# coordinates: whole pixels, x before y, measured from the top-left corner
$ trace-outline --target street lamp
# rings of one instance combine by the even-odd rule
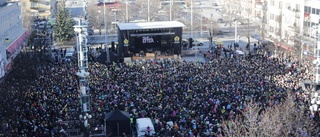
[[[238,36],[237,31],[238,21],[237,20],[233,23],[235,23],[235,43],[236,43],[239,41],[237,40]]]
[[[173,0],[170,0],[170,16],[169,14],[170,18],[169,16],[171,22],[172,20],[172,10]]]
[[[203,31],[202,33],[203,29],[202,31],[203,27],[203,10],[201,8],[201,21],[200,19],[201,23],[200,28],[201,26],[200,30],[201,36],[202,38]]]
[[[115,22],[117,22],[117,11],[114,11]]]
[[[150,22],[150,0],[148,0],[147,4],[149,5],[147,5],[148,7],[147,6],[148,10],[147,8],[148,12],[147,15],[148,13],[147,21]]]
[[[126,2],[126,21],[124,21],[128,23],[129,22],[128,13],[128,0],[126,0],[125,4]]]
[[[191,38],[193,38],[193,0],[191,0],[191,25],[190,23],[191,29]]]
[[[209,42],[210,44],[209,48],[213,45],[213,41],[212,38],[213,40],[213,35],[212,24],[213,22],[211,20],[210,25],[210,34],[209,32],[210,36]]]
[[[106,16],[106,12],[105,5],[106,7],[105,2],[105,0],[103,0],[104,12],[104,22],[105,36],[105,45],[106,53],[107,63],[110,63],[109,49],[107,43],[107,25]]]

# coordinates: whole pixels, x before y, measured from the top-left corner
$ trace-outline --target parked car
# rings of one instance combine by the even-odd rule
[[[219,18],[218,21],[220,23],[224,23],[223,19],[221,18]]]
[[[183,47],[187,47],[188,45],[188,41],[186,40],[182,40],[181,42]]]
[[[193,40],[192,44],[194,45],[192,46],[202,46],[203,44],[203,42],[197,40]]]

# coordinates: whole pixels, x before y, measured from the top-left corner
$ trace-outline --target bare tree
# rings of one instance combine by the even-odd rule
[[[133,18],[142,19],[143,19],[147,20],[148,16],[148,0],[137,0],[136,2],[132,3],[131,8],[130,12]],[[158,0],[150,0],[149,5],[150,16],[150,21],[153,21],[155,18],[157,14],[160,9],[160,1]]]
[[[98,29],[100,36],[101,34],[101,32],[104,27],[104,20],[103,13],[104,11],[103,6],[97,6],[94,4],[90,4],[87,9],[88,9],[88,19],[91,25],[96,29]]]
[[[242,136],[249,137],[262,137],[279,136],[283,137],[296,136],[315,136],[319,129],[309,117],[305,110],[307,110],[302,105],[297,103],[294,98],[292,94],[288,93],[288,94],[284,101],[277,105],[271,105],[271,106],[258,102],[254,103],[254,102],[249,103],[246,109],[239,115],[233,120],[224,121],[223,128],[225,134],[229,137],[238,137]],[[270,98],[268,104],[272,104],[274,101]]]

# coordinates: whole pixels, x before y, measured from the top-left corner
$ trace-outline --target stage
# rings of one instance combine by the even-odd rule
[[[132,61],[141,60],[147,60],[145,61],[150,60],[165,59],[163,60],[170,59],[175,59],[178,57],[176,55],[168,56],[167,56],[161,55],[163,56],[150,57],[144,56],[146,57],[134,56],[132,57]]]

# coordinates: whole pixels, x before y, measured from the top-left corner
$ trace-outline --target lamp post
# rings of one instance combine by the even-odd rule
[[[170,21],[172,21],[172,10],[173,0],[170,0],[170,5],[169,3],[170,11],[170,16],[169,14],[170,18],[169,16]]]
[[[300,50],[301,50],[300,53],[301,51],[300,56],[300,67],[302,67],[303,57],[303,44],[304,44],[301,40],[300,43],[301,44],[300,47],[301,45]]]
[[[236,44],[238,42],[237,37],[238,39],[237,29],[238,23],[237,19],[234,23],[235,23],[235,40],[234,40]]]
[[[201,8],[201,12],[200,15],[201,13],[201,18],[200,23],[201,21],[200,28],[200,33],[202,38],[203,30],[203,10]]]
[[[128,0],[126,0],[126,21],[124,21],[128,23],[129,22],[128,11]]]
[[[147,10],[148,14],[147,12],[148,16],[147,14],[148,18],[147,16],[147,21],[150,22],[150,0],[148,0],[147,5],[148,3],[147,8]]]
[[[107,62],[105,63],[110,63],[110,59],[109,50],[107,43],[107,25],[106,16],[105,1],[103,0],[104,12],[104,22],[105,36],[105,42],[106,56]]]
[[[213,40],[213,35],[212,24],[213,22],[211,20],[210,25],[210,34],[209,32],[210,36],[209,42],[210,44],[209,48],[213,45],[213,41],[212,38]]]
[[[191,0],[191,25],[190,23],[191,27],[191,38],[193,38],[193,0]]]

